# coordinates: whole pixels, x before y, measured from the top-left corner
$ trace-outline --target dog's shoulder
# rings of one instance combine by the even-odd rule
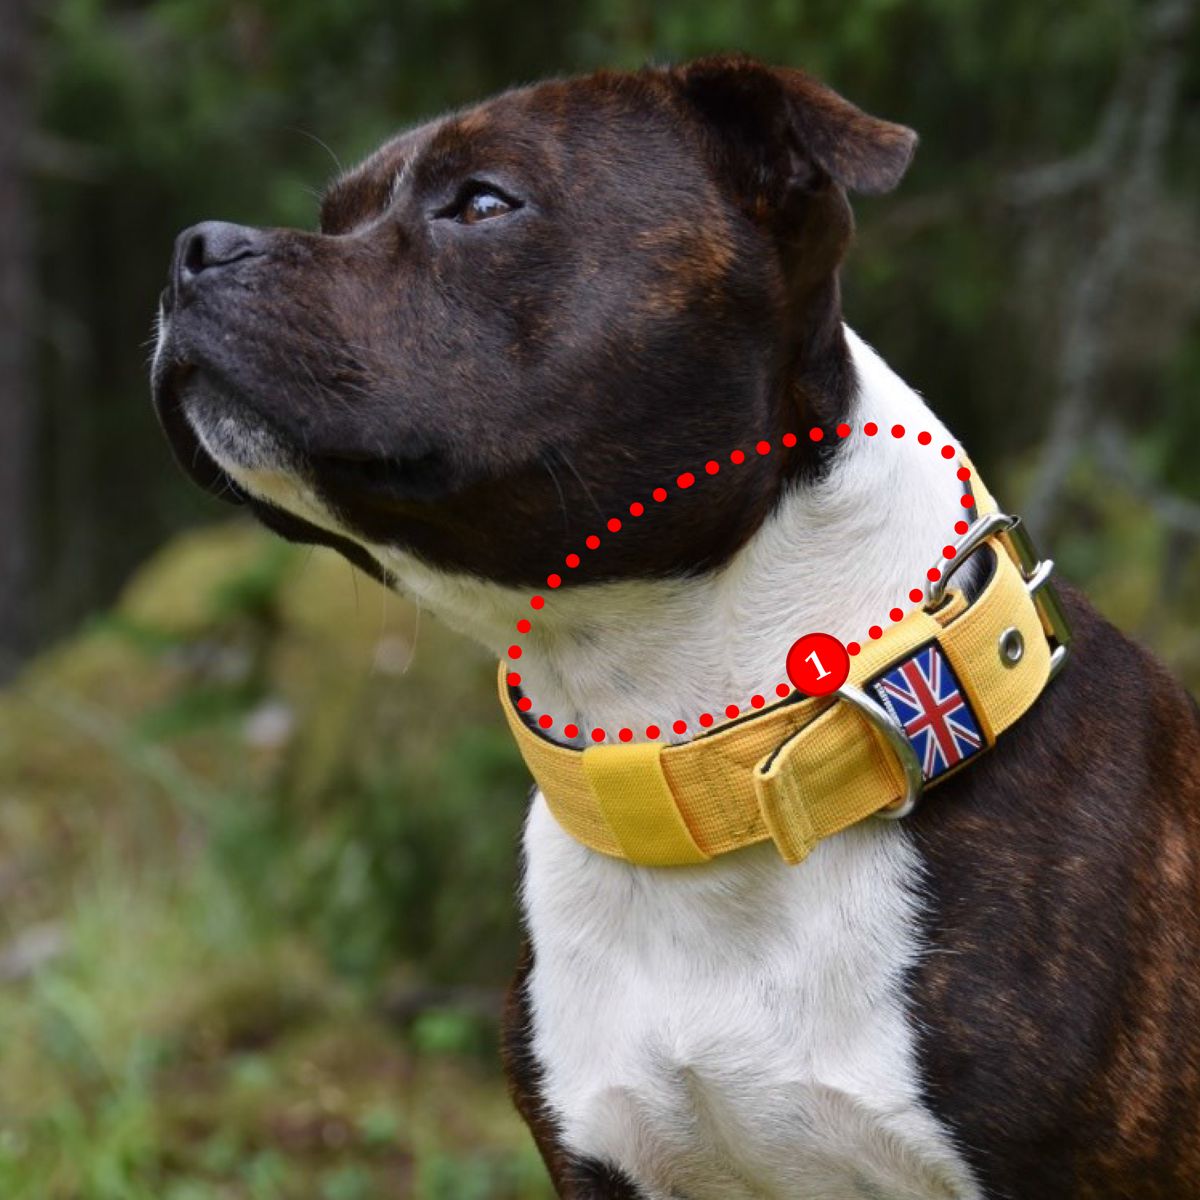
[[[922,1070],[930,1105],[960,1136],[986,1189],[1001,1195],[1064,1196],[1088,1179],[1106,1196],[1114,1178],[1129,1178],[1138,1195],[1188,1195],[1184,1180],[1200,1178],[1200,1128],[1195,1121],[1194,1098],[1200,1091],[1200,1053],[1192,1033],[1200,1022],[1200,726],[1195,702],[1155,656],[1113,627],[1075,587],[1058,585],[1075,632],[1071,659],[1028,714],[1000,738],[995,750],[929,796],[908,824],[924,859],[929,950],[913,973],[910,1001],[920,1016]]]

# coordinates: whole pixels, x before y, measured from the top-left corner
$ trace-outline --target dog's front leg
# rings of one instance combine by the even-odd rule
[[[502,1025],[502,1050],[510,1094],[516,1107],[531,1131],[557,1193],[564,1200],[647,1200],[632,1181],[617,1169],[591,1159],[582,1159],[563,1147],[555,1122],[544,1101],[538,1064],[532,1055],[530,1013],[526,985],[533,963],[533,948],[527,937],[522,944],[516,974],[509,989]]]

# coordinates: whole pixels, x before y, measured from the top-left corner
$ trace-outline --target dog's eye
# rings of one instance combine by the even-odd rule
[[[458,201],[444,214],[463,224],[475,224],[482,221],[505,215],[517,209],[520,205],[493,188],[485,186],[476,186]]]

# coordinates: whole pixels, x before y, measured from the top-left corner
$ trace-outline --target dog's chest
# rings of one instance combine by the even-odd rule
[[[570,1150],[621,1167],[648,1196],[732,1199],[742,1197],[921,1200],[979,1195],[948,1136],[920,1105],[911,1026],[902,1001],[903,975],[919,948],[914,893],[916,858],[900,830],[869,822],[823,844],[801,868],[787,868],[770,847],[757,847],[696,868],[647,870],[592,855],[561,832],[538,795],[527,822],[524,902],[536,958],[529,983],[535,1055],[542,1066],[545,1096]]]

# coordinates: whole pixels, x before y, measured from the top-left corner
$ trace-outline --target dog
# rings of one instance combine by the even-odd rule
[[[553,80],[516,90],[401,133],[328,188],[317,233],[205,222],[179,235],[161,305],[152,380],[157,414],[184,470],[288,539],[327,545],[493,649],[507,663],[502,696],[518,736],[598,771],[637,760],[656,782],[667,760],[791,717],[811,696],[774,697],[789,642],[809,630],[860,639],[926,572],[972,494],[955,473],[963,449],[927,407],[842,320],[837,273],[853,235],[848,193],[881,193],[898,185],[916,145],[913,131],[866,114],[805,73],[725,54],[680,65]],[[1061,584],[1058,616],[1033,632],[1042,677],[1019,719],[912,808],[913,781],[899,821],[867,816],[788,854],[783,832],[716,854],[675,821],[684,859],[637,861],[588,846],[536,787],[524,830],[521,899],[527,936],[505,1014],[504,1053],[512,1093],[562,1197],[755,1200],[1101,1200],[1200,1197],[1200,711],[1166,669]],[[962,543],[955,604],[970,605],[1007,557]],[[841,743],[854,762],[896,721],[874,709]],[[1027,627],[1003,632],[1000,655],[1034,655]],[[658,783],[636,788],[621,821],[637,824]],[[699,730],[732,699],[747,711]],[[754,781],[767,797],[774,751]],[[719,780],[699,798],[722,806]]]

